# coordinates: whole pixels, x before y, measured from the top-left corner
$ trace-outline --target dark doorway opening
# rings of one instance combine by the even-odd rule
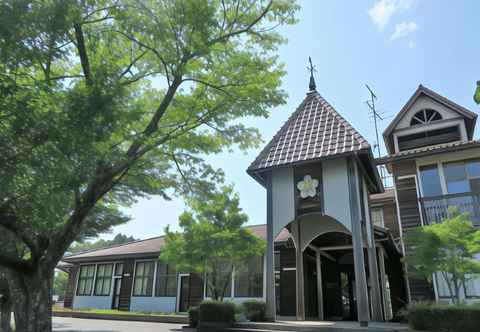
[[[178,311],[181,312],[187,312],[189,308],[189,296],[190,276],[188,275],[180,275],[179,290],[179,304]]]

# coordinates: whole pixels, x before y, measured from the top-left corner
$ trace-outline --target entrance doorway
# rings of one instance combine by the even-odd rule
[[[178,312],[187,312],[189,308],[189,296],[190,276],[187,274],[181,274],[179,275],[178,290],[178,300],[179,298],[178,307]]]

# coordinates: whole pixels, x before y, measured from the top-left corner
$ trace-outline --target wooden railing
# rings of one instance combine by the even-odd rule
[[[449,207],[457,207],[461,213],[468,212],[470,219],[475,226],[480,226],[480,192],[470,192],[472,193],[453,194],[422,198],[420,200],[422,206],[424,222],[426,224],[438,223],[449,217]]]

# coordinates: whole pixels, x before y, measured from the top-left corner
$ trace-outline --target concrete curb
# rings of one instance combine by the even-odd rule
[[[73,312],[53,311],[52,314],[56,317],[67,317],[71,318],[92,319],[112,320],[127,321],[154,322],[165,323],[188,324],[188,316],[164,316],[142,315],[120,314],[104,314],[84,312]]]

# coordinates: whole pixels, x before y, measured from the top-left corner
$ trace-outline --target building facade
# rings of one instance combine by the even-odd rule
[[[369,143],[317,92],[312,76],[309,90],[304,100],[246,171],[266,190],[267,212],[267,225],[250,226],[254,234],[267,241],[267,251],[262,259],[252,260],[247,270],[233,274],[226,298],[237,303],[250,299],[266,301],[268,318],[295,317],[300,320],[358,320],[365,326],[370,321],[390,320],[410,301],[426,300],[449,301],[445,283],[435,275],[433,283],[407,277],[402,258],[408,250],[402,239],[411,228],[442,221],[448,214],[448,206],[455,205],[462,211],[469,212],[474,223],[480,226],[480,143],[472,139],[477,115],[421,85],[384,132],[388,155],[375,161]],[[205,277],[192,273],[183,273],[157,260],[165,239],[159,237],[65,257],[70,275],[64,306],[76,308],[111,308],[123,310],[158,312],[183,312],[209,297],[205,284]],[[472,280],[464,289],[462,296],[469,302],[480,298],[480,280]],[[392,177],[392,186],[385,189],[377,171],[377,165],[385,166]]]
[[[386,129],[383,135],[388,152],[387,156],[378,160],[378,164],[385,165],[392,176],[393,180],[398,222],[401,237],[405,236],[411,228],[440,222],[448,216],[448,207],[456,207],[462,212],[468,212],[471,220],[475,226],[480,226],[480,143],[473,139],[477,115],[461,106],[421,85]],[[446,283],[439,275],[435,275],[432,283],[422,280],[408,278],[407,288],[409,301],[435,300],[439,302],[450,302],[450,297]],[[466,284],[461,295],[466,302],[472,302],[480,300],[480,280],[472,280]],[[401,240],[403,252],[409,250]]]

